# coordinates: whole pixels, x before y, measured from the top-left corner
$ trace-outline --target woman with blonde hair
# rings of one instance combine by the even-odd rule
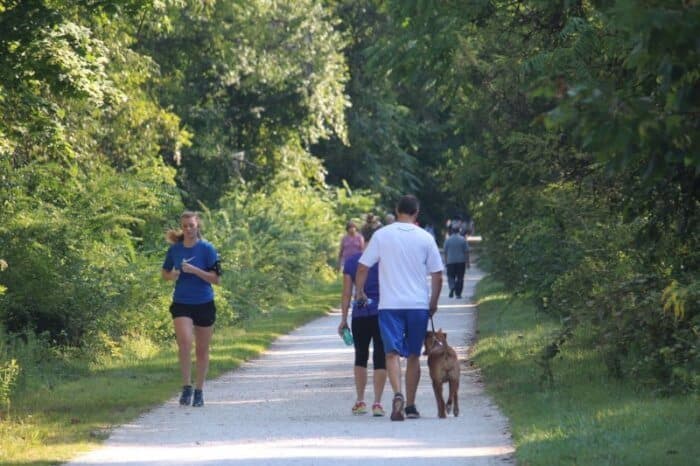
[[[201,219],[196,212],[186,211],[180,216],[181,229],[167,231],[166,238],[170,244],[162,268],[162,277],[166,280],[176,281],[170,311],[173,319],[178,349],[179,361],[183,384],[180,400],[180,405],[204,406],[203,387],[209,364],[209,347],[216,318],[213,284],[220,284],[221,269],[218,254],[213,245],[201,237]],[[195,345],[196,361],[196,370],[194,391],[191,380],[191,354],[193,341]]]

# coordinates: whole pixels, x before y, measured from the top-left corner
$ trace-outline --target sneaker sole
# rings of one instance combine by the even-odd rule
[[[365,404],[360,404],[362,405],[355,405],[352,409],[352,414],[355,415],[363,415],[367,413],[367,408]]]
[[[404,399],[401,397],[395,397],[392,402],[392,406],[391,421],[403,421],[404,419],[403,408],[404,410]]]
[[[191,390],[187,396],[185,396],[181,395],[179,401],[180,406],[190,406],[192,403],[193,396],[193,392]]]

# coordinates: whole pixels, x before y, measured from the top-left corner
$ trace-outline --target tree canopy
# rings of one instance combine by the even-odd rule
[[[414,193],[422,200],[420,222],[438,224],[453,214],[471,215],[484,239],[488,271],[563,321],[554,352],[542,351],[545,363],[580,325],[588,328],[612,372],[673,390],[697,389],[700,328],[700,149],[699,145],[700,85],[700,5],[691,1],[584,1],[306,0],[283,2],[264,0],[140,0],[116,1],[0,0],[0,324],[7,332],[47,334],[53,344],[104,350],[126,332],[140,332],[156,340],[170,335],[164,310],[169,293],[157,276],[164,250],[163,233],[186,207],[204,212],[207,234],[220,246],[228,274],[219,297],[222,313],[232,325],[280,299],[277,289],[292,289],[329,268],[344,221],[372,210],[391,211],[399,194]]]

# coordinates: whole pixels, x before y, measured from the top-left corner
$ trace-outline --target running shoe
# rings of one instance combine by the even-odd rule
[[[179,404],[183,406],[189,406],[191,403],[193,392],[192,386],[190,385],[184,385],[182,391],[179,401]]]
[[[203,407],[204,403],[203,396],[203,391],[200,389],[195,389],[194,392],[194,398],[192,404],[193,407]]]
[[[380,403],[374,403],[372,406],[372,413],[374,417],[381,417],[385,415],[385,411]]]
[[[404,399],[402,393],[396,393],[392,401],[392,412],[390,417],[392,421],[404,421]]]
[[[405,414],[407,418],[411,419],[415,419],[420,418],[420,414],[417,410],[415,405],[409,405],[411,406],[406,406],[405,410]]]
[[[367,410],[366,405],[364,401],[357,401],[352,408],[352,413],[355,415],[362,415],[367,413]]]

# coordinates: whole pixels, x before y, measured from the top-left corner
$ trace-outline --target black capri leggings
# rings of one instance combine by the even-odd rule
[[[386,369],[385,353],[384,348],[380,333],[378,322],[378,315],[366,317],[353,318],[351,324],[351,328],[353,336],[355,352],[355,366],[367,368],[369,356],[369,350],[370,340],[373,344],[373,370]]]

